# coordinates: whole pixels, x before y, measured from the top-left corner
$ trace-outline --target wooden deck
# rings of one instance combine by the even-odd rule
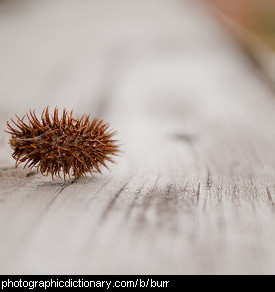
[[[37,1],[0,1],[0,8],[0,192],[0,274],[235,274],[275,274],[275,103],[274,92],[257,67],[251,63],[204,6],[194,1],[139,0]],[[16,114],[21,116],[30,109],[35,109],[38,114],[48,104],[52,111],[56,105],[60,108],[74,109],[75,116],[86,113],[103,118],[118,132],[116,137],[121,143],[121,154],[107,172],[77,182],[53,180],[20,167],[15,169],[8,142],[9,136],[4,131],[8,119]]]

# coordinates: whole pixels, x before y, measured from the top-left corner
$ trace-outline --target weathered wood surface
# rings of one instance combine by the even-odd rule
[[[275,274],[275,172],[275,101],[274,94],[261,75],[219,26],[206,9],[194,1],[101,0],[89,1],[2,1],[0,5],[0,126],[0,273],[15,273],[169,274]],[[31,173],[21,167],[15,170],[7,135],[3,131],[7,120],[15,114],[22,115],[30,108],[36,108],[38,114],[47,104],[75,110],[75,114],[89,113],[105,118],[118,132],[117,138],[122,142],[122,153],[104,174],[82,179],[77,183],[59,181]]]

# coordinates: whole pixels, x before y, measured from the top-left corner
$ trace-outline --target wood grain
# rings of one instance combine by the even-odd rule
[[[3,1],[0,5],[0,38],[1,44],[0,65],[1,130],[5,129],[5,122],[15,114],[22,115],[30,108],[36,108],[38,114],[45,106],[74,109],[76,116],[86,112],[104,118],[117,131],[122,151],[115,164],[102,175],[64,182],[39,175],[21,167],[15,169],[8,142],[9,136],[2,131],[0,140],[0,274],[44,274],[275,274],[275,185],[274,181],[275,151],[275,99],[264,78],[215,20],[208,9],[195,1],[134,1],[119,0],[71,1],[59,0],[54,2],[42,1],[26,1],[24,6],[17,1]]]

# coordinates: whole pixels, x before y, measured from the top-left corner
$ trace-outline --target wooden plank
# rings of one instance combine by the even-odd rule
[[[275,193],[274,174],[274,113],[275,101],[273,94],[256,70],[222,30],[203,6],[187,1],[115,1],[102,0],[81,2],[69,1],[31,1],[18,12],[19,2],[3,2],[0,11],[1,54],[0,59],[1,128],[5,129],[5,121],[16,113],[21,115],[31,107],[40,112],[45,105],[74,108],[76,114],[89,113],[103,117],[117,130],[122,152],[108,171],[85,180],[63,182],[29,172],[20,168],[14,170],[7,135],[2,133],[0,137],[0,273],[15,273],[167,274],[218,274],[225,273],[254,274],[271,274],[275,273],[274,258],[275,221],[274,216]]]

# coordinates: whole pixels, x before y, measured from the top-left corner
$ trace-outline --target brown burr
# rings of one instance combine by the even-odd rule
[[[36,117],[34,109],[28,113],[21,119],[16,115],[17,121],[11,119],[12,125],[8,120],[7,125],[8,129],[6,132],[12,135],[9,141],[10,146],[14,151],[12,156],[16,161],[16,167],[21,163],[25,163],[24,168],[27,166],[31,169],[34,167],[44,175],[51,174],[53,180],[56,175],[61,179],[61,175],[66,181],[66,176],[70,177],[71,173],[75,178],[82,177],[86,178],[86,174],[101,173],[101,166],[107,167],[106,161],[114,162],[112,158],[118,151],[118,147],[113,137],[115,133],[109,130],[109,124],[95,118],[90,122],[90,116],[85,114],[78,119],[73,117],[73,110],[69,114],[65,108],[59,118],[57,106],[52,116],[49,113],[49,106],[43,110],[41,117],[41,121]],[[26,116],[27,121],[23,121]]]

